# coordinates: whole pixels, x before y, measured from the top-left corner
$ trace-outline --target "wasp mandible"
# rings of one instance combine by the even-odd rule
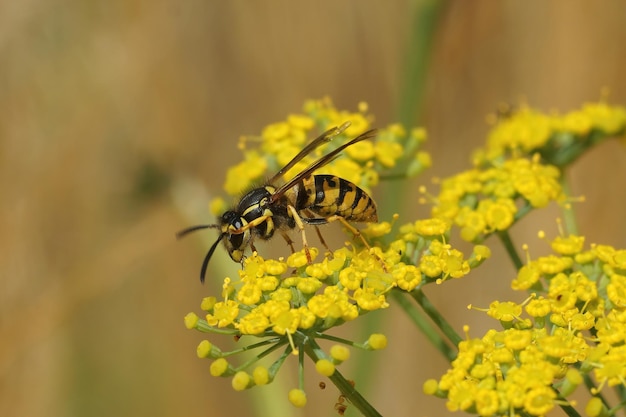
[[[293,242],[285,232],[297,227],[301,234],[303,245],[308,262],[312,262],[305,234],[305,224],[317,226],[339,220],[343,224],[369,248],[368,244],[355,227],[351,226],[348,222],[377,222],[377,211],[375,202],[366,192],[353,183],[333,175],[311,175],[316,171],[336,158],[345,149],[361,141],[375,136],[376,130],[369,130],[321,157],[291,179],[280,186],[274,185],[287,171],[322,144],[330,141],[351,125],[349,121],[340,126],[331,128],[312,141],[262,186],[245,193],[234,209],[226,211],[220,218],[218,224],[197,225],[184,229],[177,233],[178,238],[200,229],[215,228],[221,230],[217,240],[213,243],[204,259],[200,274],[200,281],[204,282],[207,266],[218,244],[222,241],[232,259],[236,262],[243,261],[245,249],[249,247],[255,252],[254,239],[269,240],[278,230],[294,252]]]

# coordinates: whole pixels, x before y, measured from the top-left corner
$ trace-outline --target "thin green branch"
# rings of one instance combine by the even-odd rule
[[[563,222],[566,230],[568,234],[578,235],[578,227],[574,210],[571,203],[566,203],[568,204],[564,205],[562,210]],[[571,193],[569,182],[565,177],[565,173],[564,172],[560,179],[560,183],[564,194],[570,197]]]
[[[337,370],[336,370],[329,378],[350,403],[362,413],[366,417],[383,417],[356,389],[353,384],[349,381]],[[303,347],[306,354],[315,362],[325,357],[321,349],[314,339],[309,339]]]
[[[521,269],[524,264],[516,250],[509,233],[505,230],[506,231],[500,231],[496,233],[498,237],[504,246],[510,258],[517,270]]]
[[[391,294],[407,315],[432,344],[436,348],[437,348],[448,361],[452,361],[456,357],[457,353],[453,348],[451,348],[432,325],[415,306],[414,304],[410,302],[407,296],[399,291],[392,291]]]
[[[463,340],[459,335],[443,316],[440,313],[421,290],[415,290],[410,293],[413,298],[421,307],[454,346],[457,346]]]

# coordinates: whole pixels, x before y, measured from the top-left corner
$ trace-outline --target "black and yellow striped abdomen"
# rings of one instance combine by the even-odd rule
[[[314,175],[302,180],[301,186],[298,190],[296,204],[296,210],[308,210],[322,217],[327,218],[334,215],[338,215],[349,221],[358,222],[377,222],[376,204],[368,194],[356,185],[344,179],[331,175]]]

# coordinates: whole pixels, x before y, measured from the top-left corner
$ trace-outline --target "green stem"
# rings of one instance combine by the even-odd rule
[[[626,387],[625,389],[624,385],[616,385],[614,388],[615,391],[618,397],[618,399],[622,400],[622,405],[625,401],[626,403]]]
[[[519,255],[516,250],[508,231],[500,231],[496,233],[499,238],[504,246],[510,258],[517,270],[520,270],[524,265]]]
[[[437,348],[448,361],[452,361],[456,356],[456,351],[448,345],[446,341],[441,336],[432,325],[415,306],[414,304],[410,302],[407,296],[399,291],[392,291],[391,294],[399,305],[413,322],[427,338],[435,348]]]
[[[235,335],[239,334],[239,330],[231,328],[226,328],[222,329],[211,326],[204,320],[200,319],[197,324],[196,329],[199,331],[206,333],[218,334],[227,335]]]
[[[565,412],[567,416],[572,417],[581,417],[580,413],[573,407],[571,405],[561,404],[560,403],[560,408]],[[569,401],[558,394],[557,398],[560,402],[564,402],[565,403]]]
[[[431,319],[455,347],[463,340],[454,329],[440,313],[421,290],[416,290],[410,293],[413,298],[422,308]]]
[[[304,376],[304,354],[305,352],[301,349],[299,349],[298,354],[298,368],[299,386],[300,390],[304,390],[305,377]]]
[[[356,407],[365,417],[383,417],[356,389],[351,382],[346,379],[338,370],[336,370],[329,378],[350,403]],[[315,362],[325,357],[325,356],[319,345],[311,337],[303,347],[306,354]]]
[[[589,374],[581,372],[585,386],[589,392],[597,391],[595,390],[597,389],[596,385],[589,375]],[[594,395],[599,398],[607,409],[611,408],[609,403],[600,391],[598,393]]]
[[[280,342],[275,344],[261,353],[254,356],[236,368],[237,371],[244,370],[264,357],[268,355],[280,347],[284,346],[285,342]],[[224,358],[230,355],[223,355]]]
[[[433,43],[442,11],[447,2],[438,0],[422,0],[412,2],[413,11],[411,11],[410,34],[407,40],[404,55],[405,59],[403,72],[400,76],[401,81],[399,89],[400,93],[397,112],[399,121],[407,130],[411,129],[420,118],[423,105],[423,101]],[[410,196],[406,189],[410,184],[406,181],[391,181],[382,189],[381,201],[392,201],[396,204],[380,205],[379,210],[379,218],[390,218],[396,212],[403,217],[407,210],[399,196]],[[410,161],[404,160],[396,168],[396,172],[405,172]],[[405,155],[412,155],[411,150],[405,149]]]
[[[323,339],[336,342],[350,346],[362,346],[362,344],[354,342],[350,340],[327,334],[319,332],[315,335],[316,338]]]
[[[574,211],[570,202],[567,205],[563,207],[562,214],[566,232],[569,234],[578,235],[578,228]],[[564,172],[560,179],[561,186],[563,191],[566,196],[571,196],[571,190],[569,185],[569,181],[565,178],[565,174]]]

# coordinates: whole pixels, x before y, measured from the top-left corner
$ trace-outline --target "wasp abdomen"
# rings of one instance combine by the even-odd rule
[[[302,186],[299,192],[297,207],[298,210],[307,209],[323,217],[329,217],[335,215],[341,216],[349,221],[360,222],[377,222],[377,212],[375,203],[366,192],[354,184],[344,179],[331,175],[315,175],[302,181]]]

